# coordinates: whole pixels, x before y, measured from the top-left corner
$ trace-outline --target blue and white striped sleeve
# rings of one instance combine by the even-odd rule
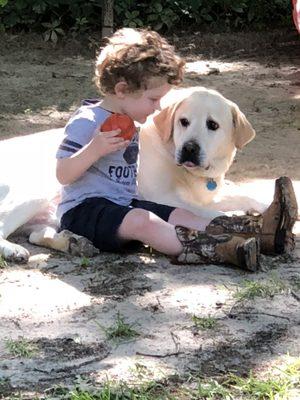
[[[65,135],[57,151],[56,156],[57,159],[66,158],[71,156],[79,150],[88,143],[89,143],[93,136],[94,136],[97,125],[94,112],[91,108],[81,107],[71,118],[67,124],[65,128]]]

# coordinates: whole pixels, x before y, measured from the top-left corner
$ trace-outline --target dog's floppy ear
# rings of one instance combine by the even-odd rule
[[[168,142],[172,134],[174,121],[175,112],[181,102],[177,102],[167,107],[162,110],[156,115],[153,118],[154,125],[156,126],[159,135],[163,141],[164,142]]]
[[[255,131],[252,127],[250,123],[245,116],[240,110],[238,106],[235,103],[231,102],[231,106],[233,121],[233,125],[234,129],[233,132],[234,142],[237,149],[241,149],[255,137]]]

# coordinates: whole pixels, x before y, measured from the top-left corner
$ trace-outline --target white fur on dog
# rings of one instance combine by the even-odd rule
[[[48,223],[52,216],[51,211],[52,201],[56,196],[59,191],[59,185],[55,176],[55,153],[62,139],[63,129],[57,129],[26,136],[18,137],[2,141],[0,147],[0,253],[5,259],[17,261],[26,261],[29,255],[27,250],[20,246],[9,242],[6,238],[16,231],[19,227],[36,217],[36,222],[46,221]]]

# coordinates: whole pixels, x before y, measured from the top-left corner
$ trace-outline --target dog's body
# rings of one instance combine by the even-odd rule
[[[241,148],[254,137],[254,130],[235,104],[226,99],[216,92],[201,88],[179,90],[166,96],[163,106],[163,110],[147,123],[141,131],[140,163],[138,180],[139,190],[145,199],[188,209],[199,215],[204,214],[212,217],[227,209],[229,205],[233,208],[232,194],[227,202],[220,203],[216,200],[222,189],[224,177],[232,162],[237,148]],[[26,249],[7,240],[9,236],[26,223],[31,222],[48,224],[53,216],[50,210],[59,192],[59,185],[55,177],[55,154],[63,135],[63,129],[56,129],[36,134],[1,141],[0,155],[0,255],[9,260],[18,261],[26,261],[30,255]],[[88,243],[77,236],[63,233],[57,234],[56,230],[39,226],[39,231],[31,233],[29,240],[33,243],[65,251],[70,250],[70,242],[74,253],[81,253],[81,249],[88,249],[87,254],[93,253]],[[240,209],[253,205],[257,208],[257,202],[245,203],[241,208],[241,197],[233,206]]]
[[[59,190],[59,186],[55,176],[55,150],[58,146],[61,140],[62,134],[62,130],[53,130],[31,135],[1,141],[0,150],[0,160],[1,165],[0,172],[0,254],[6,259],[18,261],[26,261],[28,257],[27,249],[5,240],[21,226],[40,214],[43,220],[42,214],[46,215],[46,224],[50,223],[51,214],[50,210],[51,202]]]

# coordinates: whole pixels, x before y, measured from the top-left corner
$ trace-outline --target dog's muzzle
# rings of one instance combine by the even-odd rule
[[[200,148],[199,144],[193,141],[189,141],[189,142],[184,143],[181,150],[178,155],[178,164],[180,165],[184,165],[188,167],[193,167],[200,166]]]

